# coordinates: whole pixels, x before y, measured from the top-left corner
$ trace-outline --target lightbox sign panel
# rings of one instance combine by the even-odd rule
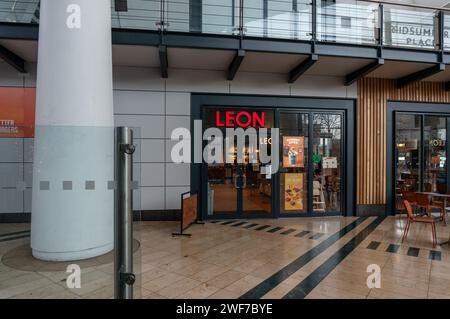
[[[35,116],[35,112],[36,90],[33,88],[0,88],[0,138],[34,138]]]
[[[257,128],[264,128],[266,124],[265,113],[260,111],[231,111],[215,111],[215,126],[217,127],[236,128],[234,127],[246,128],[250,127]]]

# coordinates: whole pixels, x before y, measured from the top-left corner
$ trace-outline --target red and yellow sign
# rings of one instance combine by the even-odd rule
[[[284,176],[284,208],[286,211],[293,210],[303,210],[303,173],[285,173]]]
[[[283,167],[288,168],[293,168],[304,167],[304,136],[283,136]]]
[[[0,90],[0,138],[20,138],[25,137],[30,138],[34,137],[35,117],[35,112],[36,90],[33,88],[8,88],[2,87]]]

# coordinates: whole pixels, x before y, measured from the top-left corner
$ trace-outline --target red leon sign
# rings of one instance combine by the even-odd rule
[[[241,111],[237,112],[233,111],[225,111],[223,115],[220,111],[216,111],[216,127],[234,127],[236,126],[244,128],[249,127],[265,127],[265,116],[264,112],[253,112]]]

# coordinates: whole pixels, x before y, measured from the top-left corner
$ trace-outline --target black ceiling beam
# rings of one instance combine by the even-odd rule
[[[127,0],[115,0],[115,11],[118,12],[127,12],[128,10],[128,4]]]
[[[313,54],[308,57],[308,58],[293,69],[289,72],[289,76],[288,83],[293,83],[301,76],[307,71],[318,61],[319,57],[317,54]]]
[[[239,69],[241,64],[243,61],[245,57],[245,50],[239,49],[233,59],[228,69],[227,74],[227,79],[228,81],[232,81],[234,78]]]
[[[25,61],[20,57],[8,49],[1,45],[0,46],[0,58],[17,70],[21,73],[27,73],[25,67]]]
[[[397,79],[397,88],[401,88],[411,83],[423,80],[438,73],[445,71],[446,67],[447,66],[443,63],[439,63],[431,67]]]
[[[165,45],[160,45],[159,48],[160,65],[161,77],[164,78],[168,78],[168,61],[167,46]]]
[[[345,79],[345,86],[349,86],[356,82],[360,79],[374,71],[380,67],[384,65],[384,59],[380,58],[375,61],[367,65],[362,67],[359,69],[347,75]]]

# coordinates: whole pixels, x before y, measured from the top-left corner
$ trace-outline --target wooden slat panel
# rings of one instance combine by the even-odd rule
[[[386,158],[387,154],[386,143],[388,125],[392,125],[392,123],[386,123],[387,119],[387,101],[406,101],[421,102],[450,103],[450,94],[444,90],[444,83],[436,82],[417,82],[401,89],[397,89],[395,81],[387,79],[365,78],[357,82],[357,87],[358,91],[357,116],[357,205],[368,205],[372,204],[377,205],[386,204]]]

